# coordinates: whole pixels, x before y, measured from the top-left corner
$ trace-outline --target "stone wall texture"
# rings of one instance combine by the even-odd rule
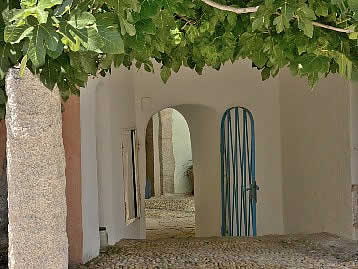
[[[0,122],[0,238],[3,237],[7,237],[8,227],[8,209],[7,196],[8,190],[7,186],[6,163],[6,132],[5,121],[3,120],[1,121]]]
[[[58,269],[68,269],[68,244],[66,232],[66,203],[65,188],[66,184],[65,171],[65,159],[62,132],[61,99],[57,88],[51,91],[44,87],[38,79],[29,70],[25,70],[24,78],[20,78],[18,69],[10,69],[6,79],[6,90],[8,97],[6,120],[7,130],[8,185],[9,213],[9,269],[16,269],[32,268],[45,269],[51,268]]]

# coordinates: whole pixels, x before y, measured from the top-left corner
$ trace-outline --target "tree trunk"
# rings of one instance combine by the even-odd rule
[[[65,161],[62,134],[61,103],[58,88],[51,91],[42,85],[38,78],[32,74],[29,70],[25,70],[24,78],[20,78],[18,69],[14,68],[9,71],[6,81],[6,90],[8,97],[6,120],[7,130],[8,187],[9,213],[9,269],[35,268],[58,269],[68,269],[68,244],[66,230]]]

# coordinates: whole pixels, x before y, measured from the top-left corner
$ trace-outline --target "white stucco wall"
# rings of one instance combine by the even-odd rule
[[[352,238],[352,205],[351,192],[350,149],[350,123],[349,119],[350,109],[348,82],[336,76],[331,76],[322,80],[314,90],[308,89],[306,80],[294,78],[287,72],[283,72],[280,76],[281,131],[282,143],[284,210],[285,233],[301,233],[328,232]]]
[[[99,255],[99,247],[100,243],[99,238],[99,223],[98,192],[97,169],[96,128],[96,85],[97,85],[96,81],[90,80],[87,86],[88,87],[81,92],[80,102],[81,137],[81,181],[82,187],[81,191],[82,203],[82,218],[83,240],[83,257],[82,261],[86,262]]]
[[[121,163],[121,133],[128,128],[137,128],[139,143],[139,173],[141,184],[142,203],[144,200],[145,178],[145,131],[150,117],[164,108],[171,107],[179,111],[187,122],[190,132],[195,180],[196,236],[212,236],[220,234],[221,219],[220,182],[220,121],[225,109],[234,106],[244,106],[252,112],[255,119],[256,143],[256,167],[257,182],[259,186],[257,209],[257,226],[258,234],[275,234],[325,231],[351,237],[353,232],[352,224],[351,173],[351,151],[355,140],[351,142],[351,113],[349,85],[341,79],[333,77],[321,81],[316,90],[312,91],[307,86],[307,82],[293,77],[287,72],[283,72],[278,79],[262,82],[259,72],[252,69],[250,63],[241,62],[233,65],[229,64],[225,65],[220,72],[207,69],[202,77],[187,69],[183,69],[172,77],[166,85],[162,83],[158,74],[151,74],[140,71],[114,71],[110,77],[98,80],[95,88],[97,92],[96,115],[93,119],[96,125],[96,145],[97,149],[96,162],[98,183],[99,219],[100,225],[106,226],[109,233],[109,242],[113,244],[122,238],[145,238],[145,218],[141,219],[128,226],[124,223],[124,206],[123,183]],[[94,182],[89,182],[93,188],[97,188]],[[144,216],[144,205],[142,205],[142,216]]]
[[[351,100],[351,115],[350,119],[351,127],[351,139],[352,159],[352,163],[351,161],[352,169],[352,184],[358,184],[358,82],[353,82],[350,84]]]
[[[351,170],[352,186],[352,190],[353,222],[355,223],[355,227],[353,229],[353,238],[357,240],[358,238],[358,229],[357,225],[358,217],[358,193],[357,189],[358,183],[358,82],[350,82],[350,94],[351,92],[350,99],[351,97],[350,109],[351,115],[350,113],[351,135]]]
[[[136,120],[141,144],[145,141],[145,129],[150,116],[167,107],[173,107],[183,114],[188,123],[191,134],[195,181],[196,231],[197,236],[219,235],[221,223],[220,178],[219,127],[222,114],[229,107],[238,105],[245,106],[251,110],[256,120],[257,144],[257,180],[260,187],[258,206],[258,234],[284,233],[283,219],[281,161],[278,83],[273,80],[262,82],[258,71],[253,70],[249,63],[240,63],[234,65],[228,64],[219,72],[211,70],[205,71],[203,76],[199,76],[191,70],[183,69],[172,77],[165,86],[161,81],[158,75],[149,74],[141,71],[133,73],[133,80],[136,97]],[[140,168],[141,174],[145,176],[145,162],[140,160]],[[145,160],[145,152],[143,149],[139,155],[140,159]],[[140,105],[145,97],[145,105]]]
[[[144,230],[144,221],[138,220],[128,226],[125,222],[124,197],[124,184],[122,168],[122,152],[121,150],[122,136],[127,130],[136,128],[134,104],[134,92],[131,80],[131,73],[119,70],[116,70],[111,77],[102,78],[97,80],[96,91],[97,95],[96,110],[96,129],[97,161],[98,171],[97,175],[99,188],[99,220],[100,226],[106,227],[108,234],[108,238],[109,244],[113,244],[124,238],[141,238],[140,230]]]
[[[211,236],[220,234],[221,222],[220,179],[220,154],[219,150],[220,140],[220,120],[225,110],[230,107],[240,105],[250,109],[256,119],[257,145],[257,181],[261,188],[258,199],[258,234],[279,234],[284,232],[283,219],[280,130],[278,83],[273,80],[262,82],[258,71],[253,70],[248,62],[233,65],[228,64],[219,72],[211,70],[206,71],[204,76],[199,76],[190,70],[184,69],[176,75],[175,74],[165,86],[161,81],[159,76],[142,72],[114,71],[111,76],[97,81],[97,115],[94,119],[96,123],[98,180],[99,184],[99,221],[101,226],[106,226],[109,234],[109,243],[112,244],[122,238],[145,238],[145,222],[143,218],[128,226],[124,223],[123,182],[121,175],[121,161],[120,138],[121,130],[136,126],[139,140],[139,168],[142,196],[144,202],[145,172],[145,132],[148,121],[152,115],[167,107],[174,107],[185,117],[190,130],[195,179],[196,229],[196,236]],[[142,205],[142,216],[144,216],[144,205]]]
[[[190,131],[195,178],[196,236],[211,236],[220,234],[221,219],[220,182],[219,126],[222,115],[227,108],[240,105],[246,107],[253,113],[255,120],[257,152],[257,182],[260,187],[257,207],[258,234],[304,233],[325,231],[349,237],[353,236],[351,184],[357,182],[355,147],[358,127],[355,122],[358,100],[355,86],[350,86],[341,79],[332,76],[320,82],[315,90],[308,89],[306,81],[294,78],[287,72],[283,72],[277,80],[261,81],[259,72],[251,69],[249,63],[226,65],[221,72],[207,70],[203,76],[198,76],[190,70],[185,69],[173,76],[165,86],[160,80],[159,76],[142,72],[114,71],[112,76],[97,81],[95,87],[91,83],[89,89],[96,88],[97,94],[96,106],[83,105],[81,96],[81,127],[86,129],[87,139],[82,137],[82,143],[92,144],[96,138],[96,145],[89,151],[83,150],[83,177],[87,175],[88,180],[82,181],[90,186],[83,186],[83,203],[87,202],[84,212],[84,243],[86,255],[96,255],[97,233],[94,228],[96,213],[96,196],[90,201],[89,196],[98,186],[99,224],[107,227],[111,245],[122,238],[145,238],[145,222],[144,217],[127,227],[124,221],[123,181],[121,170],[121,134],[123,130],[137,127],[139,143],[139,169],[143,202],[145,181],[145,129],[150,116],[167,107],[171,107],[179,111],[187,121]],[[98,183],[88,176],[94,168],[98,167],[97,177]],[[87,130],[92,130],[96,127],[96,134],[87,134]],[[91,240],[85,238],[90,236],[90,231],[95,231]],[[84,155],[96,153],[96,158]],[[93,205],[93,214],[87,209]]]
[[[173,152],[175,161],[174,182],[174,189],[175,193],[191,193],[193,188],[189,178],[186,174],[186,172],[192,160],[192,153],[191,146],[190,133],[188,125],[184,117],[177,111],[173,108],[172,117],[172,136]]]

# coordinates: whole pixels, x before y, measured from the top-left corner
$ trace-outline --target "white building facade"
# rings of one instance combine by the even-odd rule
[[[174,108],[183,115],[189,126],[195,179],[196,233],[197,237],[220,236],[221,224],[220,151],[220,121],[226,109],[236,106],[245,107],[251,111],[255,120],[256,142],[256,179],[259,186],[257,209],[257,235],[274,234],[327,232],[350,238],[356,238],[355,215],[358,172],[358,87],[336,76],[330,76],[320,82],[313,91],[305,80],[293,77],[285,70],[277,78],[262,82],[260,73],[245,62],[224,65],[221,71],[207,70],[200,76],[187,69],[182,69],[171,77],[167,84],[163,84],[158,75],[140,71],[114,70],[111,76],[91,80],[86,89],[81,90],[81,180],[83,243],[83,263],[99,254],[99,227],[106,227],[109,244],[114,244],[123,238],[145,238],[144,195],[146,176],[145,142],[147,123],[152,116],[165,108]],[[123,135],[129,130],[136,130],[138,141],[138,177],[140,184],[141,217],[130,224],[125,222],[123,149]]]

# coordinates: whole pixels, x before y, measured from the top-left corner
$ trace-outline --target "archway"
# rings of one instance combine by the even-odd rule
[[[146,132],[146,182],[145,195],[146,235],[148,239],[188,237],[194,236],[195,230],[194,180],[191,143],[189,127],[183,115],[173,108],[166,108],[152,116],[147,125]]]

